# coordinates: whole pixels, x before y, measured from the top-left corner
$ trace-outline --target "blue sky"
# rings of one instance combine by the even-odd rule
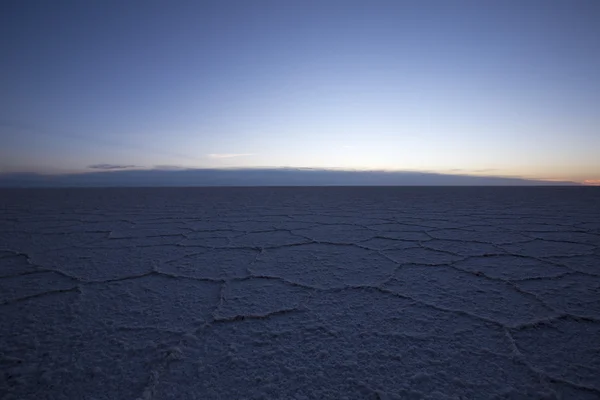
[[[594,0],[446,1],[135,1],[6,1],[0,7],[0,172],[74,172],[99,170],[88,166],[184,167],[193,168],[248,167],[308,167],[354,169],[382,169],[600,182],[600,2]]]

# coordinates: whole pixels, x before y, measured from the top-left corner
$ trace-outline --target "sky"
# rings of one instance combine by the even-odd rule
[[[600,2],[596,0],[447,0],[383,1],[291,0],[187,1],[119,0],[61,1],[4,0],[0,4],[0,172],[68,173],[136,169],[217,168],[277,168],[281,167],[408,171],[600,183]]]

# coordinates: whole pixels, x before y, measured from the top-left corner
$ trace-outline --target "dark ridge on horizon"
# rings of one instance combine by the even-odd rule
[[[154,169],[150,170],[113,170],[73,174],[46,175],[35,173],[10,173],[0,174],[0,187],[10,188],[41,187],[205,187],[220,187],[289,186],[293,187],[304,186],[584,186],[576,182],[532,180],[520,178],[462,175],[407,171],[361,171],[295,168],[263,169],[193,169],[171,170]]]

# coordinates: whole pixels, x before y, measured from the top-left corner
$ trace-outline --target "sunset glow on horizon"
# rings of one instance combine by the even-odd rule
[[[587,185],[600,185],[600,42],[600,3],[591,0],[474,2],[465,0],[447,1],[214,1],[84,2],[70,1],[58,2],[3,1],[0,22],[2,61],[0,108],[0,173],[71,173],[137,169],[232,168],[323,168],[406,171],[576,182]]]

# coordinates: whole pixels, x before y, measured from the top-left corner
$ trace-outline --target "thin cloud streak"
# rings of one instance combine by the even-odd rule
[[[93,164],[95,165],[90,165],[86,168],[92,169],[105,170],[119,170],[137,168],[141,168],[140,166],[132,165],[128,165],[108,164]]]
[[[155,165],[153,169],[156,170],[174,171],[185,170],[190,168],[188,167],[178,165]]]

